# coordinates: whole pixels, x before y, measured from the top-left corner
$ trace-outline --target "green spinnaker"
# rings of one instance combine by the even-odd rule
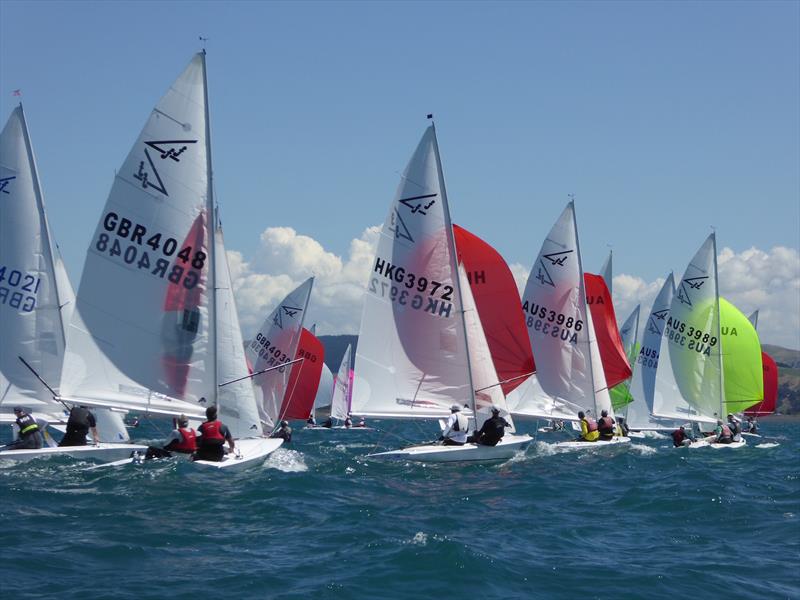
[[[726,408],[729,413],[740,412],[763,400],[763,379],[761,347],[757,332],[746,316],[724,298],[720,298],[720,324],[723,359],[724,387]]]

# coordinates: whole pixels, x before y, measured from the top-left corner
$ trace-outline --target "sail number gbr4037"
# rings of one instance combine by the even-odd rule
[[[187,289],[192,289],[198,284],[202,270],[205,265],[207,254],[201,249],[187,245],[179,249],[175,238],[166,236],[159,232],[148,232],[147,228],[124,217],[120,218],[115,212],[108,212],[103,219],[103,229],[93,242],[92,249],[101,254],[109,256],[116,261],[120,261],[129,266],[148,271],[151,275],[161,278],[167,278],[172,284],[180,284]],[[172,255],[175,256],[174,264],[170,265]],[[149,254],[148,248],[152,250],[153,256]],[[124,240],[125,245],[119,240]]]

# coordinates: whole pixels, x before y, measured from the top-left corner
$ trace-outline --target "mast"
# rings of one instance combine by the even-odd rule
[[[59,314],[59,321],[62,343],[65,344],[65,334],[63,321],[60,310],[62,305],[59,286],[55,272],[55,256],[53,251],[49,225],[47,219],[38,171],[32,147],[22,103],[20,102],[19,106],[21,118],[22,127],[27,155],[32,174],[32,181],[36,198],[37,209],[42,224],[43,234],[43,243],[46,248],[46,255],[49,259],[53,277],[53,281],[56,300],[56,310]]]
[[[463,331],[467,362],[467,368],[471,408],[477,425],[477,411],[470,357],[469,345],[466,326],[460,277],[454,237],[448,203],[435,126],[432,121],[433,138],[437,170],[442,198],[445,221],[445,230],[448,248],[453,258],[454,265],[453,279],[459,305],[459,313],[461,317],[461,326]]]
[[[577,257],[579,269],[579,302],[586,320],[583,326],[586,328],[587,342],[587,363],[589,367],[589,376],[595,413],[595,420],[599,417],[597,405],[594,375],[593,371],[594,367],[592,363],[591,354],[591,335],[593,332],[593,325],[590,329],[590,322],[591,316],[588,308],[586,304],[586,294],[584,277],[577,225],[574,202],[574,195],[570,195],[570,205],[573,218],[573,225],[575,236]]]
[[[209,345],[212,353],[213,369],[212,386],[214,397],[214,403],[217,404],[218,394],[217,331],[216,244],[216,238],[217,214],[215,208],[213,193],[213,180],[211,154],[211,140],[208,93],[206,62],[206,51],[204,47],[201,53],[205,119],[205,131],[207,174],[206,211],[208,218],[209,246],[209,303],[208,310],[212,341]]]
[[[720,390],[720,408],[719,419],[723,419],[725,412],[725,396],[722,347],[721,324],[721,320],[719,294],[719,288],[717,264],[717,259],[716,238],[715,231],[712,231],[713,269],[715,288],[715,314],[717,318],[717,333],[719,360],[718,364],[719,368]]]

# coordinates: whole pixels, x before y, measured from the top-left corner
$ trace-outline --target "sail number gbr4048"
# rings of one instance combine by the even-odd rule
[[[368,289],[370,293],[382,298],[389,298],[392,302],[418,310],[436,315],[447,317],[451,315],[454,287],[422,276],[418,276],[406,269],[392,264],[388,261],[377,257],[373,272],[390,281],[388,282],[374,276],[370,278]]]
[[[576,344],[578,340],[577,335],[583,328],[583,321],[548,308],[528,301],[524,301],[522,308],[526,318],[526,326],[553,338],[559,338],[572,344]]]
[[[187,289],[192,289],[198,284],[207,256],[204,250],[187,245],[179,249],[175,238],[166,236],[159,232],[148,232],[147,228],[124,217],[120,218],[115,212],[108,212],[103,219],[103,229],[93,242],[92,249],[101,254],[109,256],[116,261],[120,261],[129,266],[148,271],[151,275],[161,278],[167,278],[172,284],[180,284]],[[174,264],[170,265],[172,255],[175,256]],[[152,258],[147,248],[152,250]]]

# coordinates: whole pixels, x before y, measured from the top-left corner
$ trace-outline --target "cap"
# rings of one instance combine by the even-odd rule
[[[288,426],[288,421],[284,420],[283,419],[280,423],[281,426]]]
[[[461,409],[460,405],[456,404],[453,404],[450,408],[452,412],[459,412]]]
[[[16,406],[13,408],[13,412],[24,412],[24,408],[21,406]]]
[[[498,407],[493,405],[491,408],[491,412],[494,414],[499,414],[500,410]]]

